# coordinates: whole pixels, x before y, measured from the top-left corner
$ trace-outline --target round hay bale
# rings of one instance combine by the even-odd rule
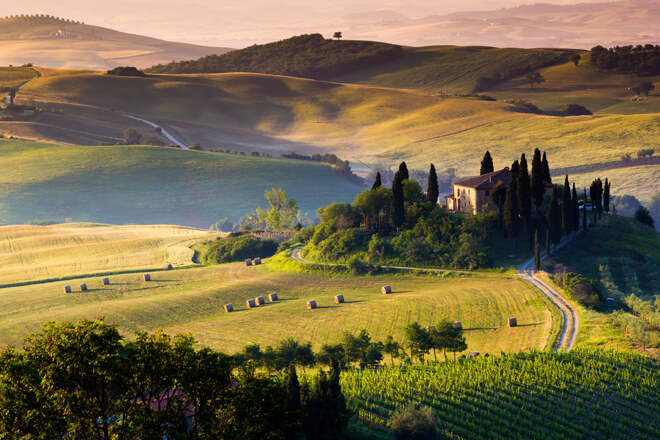
[[[344,303],[344,296],[342,295],[336,295],[334,298],[335,303],[339,304]]]
[[[382,293],[384,294],[388,294],[392,293],[392,291],[391,286],[387,285],[381,288]]]
[[[257,258],[254,258],[253,261],[254,265],[259,265],[261,264],[261,260],[258,256]]]
[[[102,285],[108,285],[110,284],[109,279],[110,278],[102,278]]]
[[[252,266],[252,260],[250,259],[246,259],[245,261],[245,265],[248,266]]]
[[[150,274],[144,274],[143,276],[143,280],[149,282],[147,281],[151,281],[151,279]]]
[[[462,323],[460,321],[456,321],[453,323],[453,327],[456,328],[461,328],[462,330]]]
[[[163,270],[171,270],[173,269],[172,265],[168,263],[169,264],[166,264],[163,268]]]
[[[233,308],[232,304],[225,304],[224,307],[225,312],[230,313],[228,312],[233,312],[234,309]]]
[[[269,294],[268,295],[269,301],[272,302],[278,301],[278,297],[277,293],[271,293]]]
[[[255,298],[255,303],[257,306],[262,305],[265,303],[265,300],[263,296],[259,296]]]
[[[475,357],[480,356],[480,353],[478,352],[469,352],[468,357],[468,358],[472,358]]]
[[[307,302],[307,308],[311,310],[312,309],[316,309],[317,307],[316,301],[314,300],[310,300],[308,301]]]
[[[517,319],[515,318],[510,318],[509,317],[508,322],[509,327],[517,327]]]
[[[256,307],[255,301],[254,299],[250,299],[246,301],[246,304],[247,308],[252,308]]]
[[[81,291],[87,291],[88,289],[86,284],[84,283],[79,285],[81,286],[80,287]]]
[[[63,287],[63,292],[66,293],[71,293],[71,286],[67,285]]]

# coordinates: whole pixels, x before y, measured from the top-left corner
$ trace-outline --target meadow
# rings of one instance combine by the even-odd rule
[[[0,89],[19,86],[28,81],[36,77],[36,72],[32,69],[25,67],[0,67]]]
[[[294,198],[303,212],[313,215],[317,208],[338,201],[351,201],[362,188],[336,175],[331,166],[303,161],[248,157],[229,154],[192,151],[166,147],[130,146],[67,146],[0,140],[0,167],[5,170],[0,178],[0,224],[20,224],[32,220],[85,221],[119,224],[129,223],[148,224],[177,224],[206,228],[226,215],[235,222],[244,214],[266,204],[263,191],[274,186],[286,190],[289,197]]]

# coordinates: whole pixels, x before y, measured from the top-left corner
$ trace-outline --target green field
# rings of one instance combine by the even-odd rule
[[[459,362],[424,366],[388,367],[381,369],[353,370],[342,375],[342,389],[348,398],[350,407],[363,422],[384,430],[394,410],[411,404],[431,407],[437,418],[439,430],[452,438],[468,439],[591,438],[620,438],[655,439],[660,435],[660,370],[654,361],[638,354],[598,350],[578,350],[568,353],[521,353],[516,355],[480,357]]]
[[[14,87],[19,86],[24,83],[36,77],[36,73],[33,69],[24,67],[0,67],[0,89],[8,87]]]
[[[166,147],[104,146],[74,147],[0,140],[0,166],[4,171],[0,177],[0,224],[19,224],[30,220],[85,221],[119,224],[129,223],[148,224],[179,224],[207,228],[216,221],[226,216],[235,221],[244,214],[266,204],[263,191],[274,187],[285,189],[290,197],[296,199],[301,210],[312,215],[317,208],[338,201],[351,201],[361,188],[337,176],[330,166],[302,161],[246,157],[228,154],[192,151]]]

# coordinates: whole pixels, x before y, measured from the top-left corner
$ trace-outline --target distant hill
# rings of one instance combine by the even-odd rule
[[[352,72],[364,68],[390,61],[403,55],[403,49],[399,46],[376,42],[328,40],[318,33],[293,37],[280,41],[263,45],[256,45],[243,49],[220,55],[209,55],[196,60],[177,62],[155,66],[146,71],[153,73],[167,73],[171,74],[245,72],[271,74],[320,79],[324,79]]]
[[[101,27],[47,15],[0,17],[0,65],[19,65],[30,63],[41,66],[59,68],[107,69],[122,65],[130,65],[143,68],[156,64],[175,60],[190,59],[208,55],[226,53],[232,49],[220,47],[208,47],[189,44],[171,42],[143,36],[120,32]]]

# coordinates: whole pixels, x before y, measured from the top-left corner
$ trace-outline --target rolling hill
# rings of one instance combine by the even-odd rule
[[[209,47],[165,41],[148,37],[120,32],[101,27],[50,16],[39,15],[7,17],[0,19],[0,43],[2,47],[0,54],[0,65],[20,65],[28,63],[46,67],[59,68],[107,69],[122,65],[133,65],[141,68],[164,62],[196,58],[207,55],[224,53],[232,49],[219,47]]]

